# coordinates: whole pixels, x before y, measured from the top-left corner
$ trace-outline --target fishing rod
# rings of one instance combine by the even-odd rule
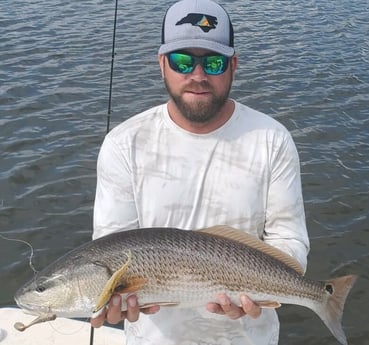
[[[110,129],[111,110],[112,106],[112,97],[113,75],[114,68],[115,50],[116,32],[117,20],[118,4],[118,0],[116,0],[115,3],[115,7],[114,20],[113,29],[112,50],[111,61],[110,78],[109,91],[108,106],[107,119],[107,123],[106,132],[109,133]],[[93,345],[94,343],[94,327],[90,326],[90,338],[89,345]]]
[[[116,0],[115,5],[114,23],[113,34],[112,46],[111,67],[110,75],[109,96],[108,106],[107,121],[107,134],[110,130],[110,126],[112,97],[113,74],[114,67],[115,51],[116,31],[117,20],[118,0]]]

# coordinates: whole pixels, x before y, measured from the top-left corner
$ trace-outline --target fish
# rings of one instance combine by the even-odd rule
[[[306,278],[300,265],[293,257],[247,233],[224,225],[198,230],[186,230],[174,228],[143,228],[117,232],[88,242],[67,253],[40,271],[28,282],[18,289],[14,297],[17,304],[25,313],[36,315],[37,319],[27,326],[19,322],[15,326],[18,330],[22,331],[34,324],[60,317],[87,317],[96,316],[104,310],[113,294],[118,293],[122,295],[123,301],[131,294],[136,294],[140,308],[156,305],[171,307],[190,308],[204,306],[210,302],[216,302],[216,296],[221,293],[226,293],[235,304],[240,305],[240,296],[245,294],[263,308],[277,308],[284,304],[293,304],[309,308],[317,314],[340,344],[347,345],[347,340],[341,324],[345,300],[358,277],[353,274],[322,281],[317,281]],[[122,311],[127,310],[127,304],[122,302]]]

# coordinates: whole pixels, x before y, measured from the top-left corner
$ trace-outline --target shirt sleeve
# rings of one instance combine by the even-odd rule
[[[97,182],[94,209],[94,224],[93,239],[97,238],[119,230],[138,228],[138,220],[135,203],[134,193],[132,188],[131,177],[132,176],[130,167],[125,157],[124,149],[117,144],[114,140],[107,136],[102,145],[99,154],[97,164]]]
[[[281,145],[275,145],[271,157],[271,171],[266,209],[266,219],[263,237],[264,241],[282,250],[295,258],[301,265],[305,272],[307,264],[307,257],[309,250],[309,241],[306,226],[302,194],[299,157],[294,143],[289,133],[285,133]]]

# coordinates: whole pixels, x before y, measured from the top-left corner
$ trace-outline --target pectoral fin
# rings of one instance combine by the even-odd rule
[[[125,264],[112,275],[105,285],[97,301],[95,308],[94,313],[98,312],[100,310],[108,304],[111,297],[114,292],[118,292],[119,288],[121,284],[121,279],[128,267],[131,262],[131,260],[132,256],[130,250],[127,256],[128,258]]]

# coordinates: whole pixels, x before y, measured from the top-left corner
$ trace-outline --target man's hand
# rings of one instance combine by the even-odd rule
[[[122,312],[121,309],[122,300],[120,294],[112,295],[108,308],[101,314],[95,318],[91,318],[91,325],[96,328],[101,327],[104,323],[105,319],[109,324],[116,324],[123,320],[127,319],[128,321],[133,322],[137,321],[141,312],[145,314],[153,314],[159,311],[160,307],[158,306],[153,306],[148,308],[144,308],[140,309],[137,302],[137,297],[133,295],[129,296],[126,301],[127,305],[127,311]]]
[[[241,307],[238,306],[232,303],[228,296],[225,294],[220,294],[216,297],[219,303],[207,303],[207,310],[210,312],[225,315],[234,320],[239,318],[245,315],[249,315],[250,317],[255,319],[259,317],[261,313],[261,308],[255,303],[251,300],[245,295],[242,295],[240,299],[241,301]]]

